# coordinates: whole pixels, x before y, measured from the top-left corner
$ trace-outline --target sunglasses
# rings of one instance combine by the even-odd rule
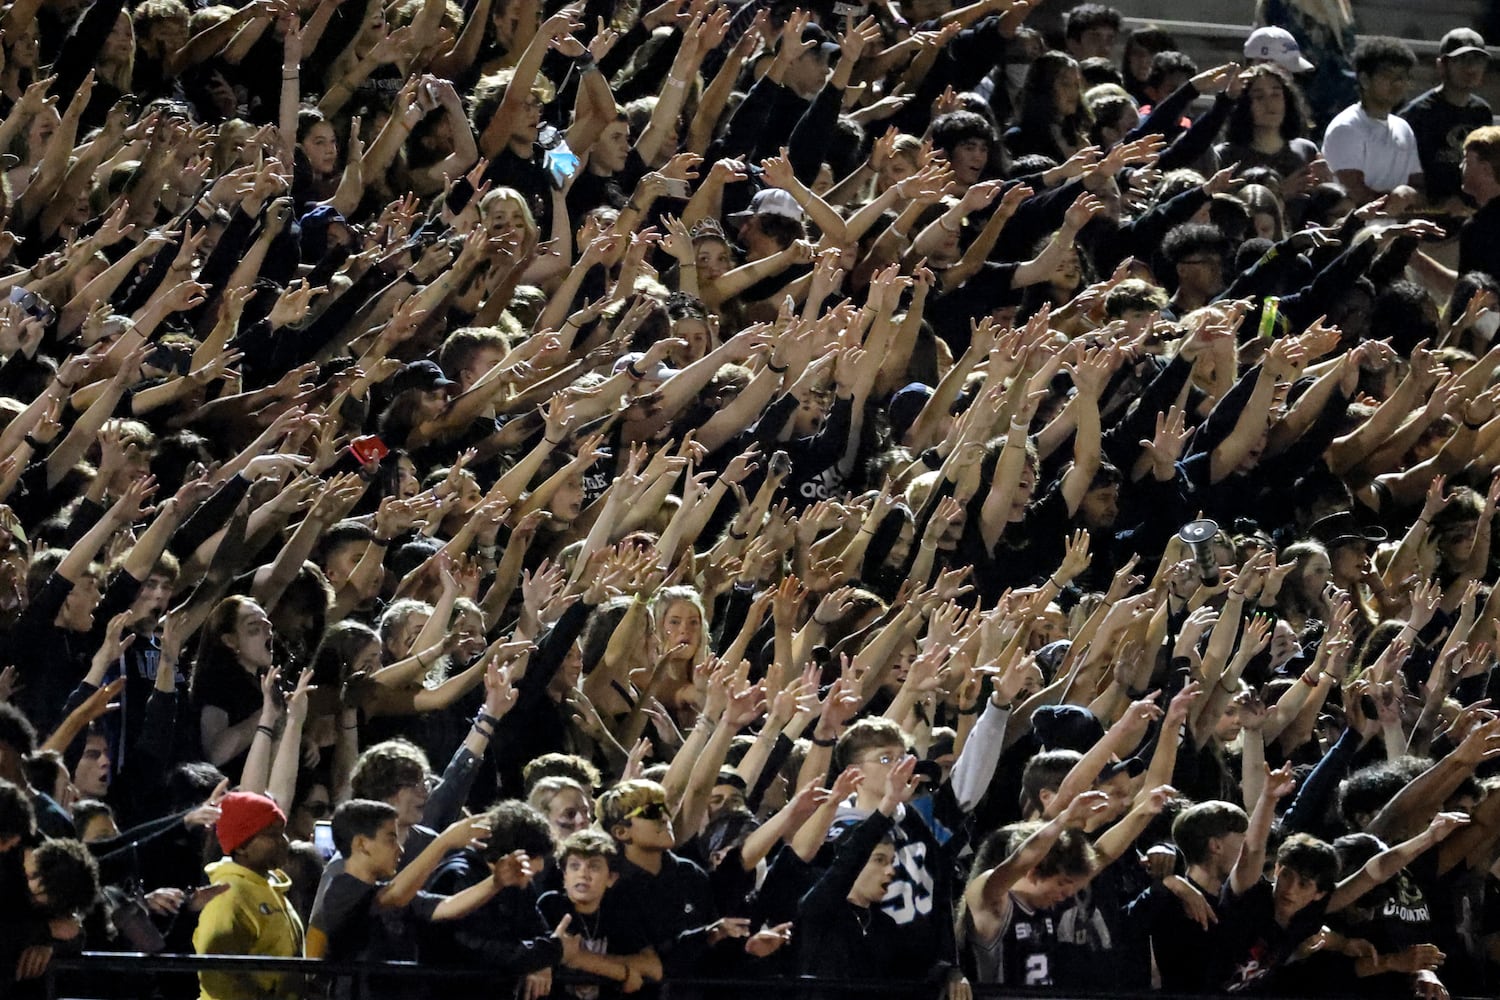
[[[667,808],[665,803],[652,801],[627,812],[624,818],[628,821],[637,818],[653,821],[660,821],[666,816]]]

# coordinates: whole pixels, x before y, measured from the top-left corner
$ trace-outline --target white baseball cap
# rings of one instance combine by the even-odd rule
[[[754,195],[747,210],[730,214],[727,218],[738,226],[755,214],[765,214],[776,215],[799,221],[804,218],[805,213],[791,192],[778,188],[765,188]]]
[[[1309,72],[1315,67],[1301,53],[1299,44],[1289,31],[1279,27],[1267,26],[1255,29],[1244,45],[1244,56],[1248,59],[1272,62],[1293,73]]]

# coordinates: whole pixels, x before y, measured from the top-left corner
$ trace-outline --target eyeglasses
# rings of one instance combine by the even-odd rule
[[[637,818],[653,821],[661,821],[666,815],[666,803],[654,801],[642,805],[628,812],[624,817],[627,821]]]
[[[883,766],[893,766],[899,762],[904,755],[890,752],[886,752],[876,757],[867,757],[861,763],[868,764],[873,764],[877,763]]]

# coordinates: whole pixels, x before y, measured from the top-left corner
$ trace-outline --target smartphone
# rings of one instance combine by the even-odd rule
[[[56,312],[53,306],[45,299],[36,293],[19,286],[11,289],[9,296],[9,302],[18,306],[28,316],[39,320],[45,324],[49,324],[55,319]]]
[[[319,820],[315,822],[313,841],[314,847],[326,862],[332,859],[337,853],[334,843],[330,820]]]
[[[176,350],[172,347],[167,345],[157,345],[148,355],[144,363],[164,372],[174,372],[180,375],[186,375],[190,369],[192,357],[190,353]]]
[[[366,435],[352,439],[348,448],[361,465],[368,465],[380,462],[389,453],[390,449],[378,435]]]
[[[844,2],[839,0],[833,4],[833,11],[837,16],[844,17],[857,17],[863,14],[866,9],[863,4]]]
[[[685,200],[689,198],[691,193],[689,183],[685,180],[669,178],[665,180],[665,188],[664,192],[667,197]]]

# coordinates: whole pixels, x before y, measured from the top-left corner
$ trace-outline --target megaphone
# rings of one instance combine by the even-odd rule
[[[1212,543],[1220,530],[1214,520],[1204,518],[1188,522],[1178,531],[1178,536],[1189,548],[1192,553],[1203,584],[1208,587],[1217,587],[1221,580],[1218,562]]]

